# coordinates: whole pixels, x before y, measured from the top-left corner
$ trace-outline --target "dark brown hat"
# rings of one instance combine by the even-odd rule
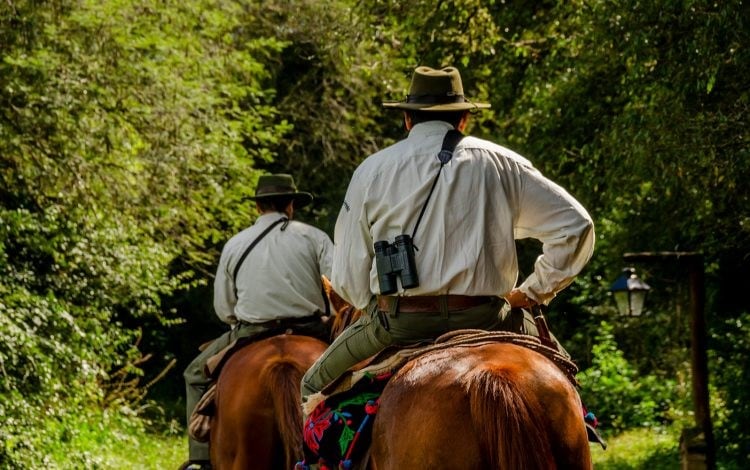
[[[248,198],[255,201],[262,201],[279,198],[290,198],[294,200],[294,207],[299,208],[309,204],[313,199],[313,195],[307,192],[302,192],[298,191],[292,176],[288,174],[273,174],[271,175],[264,175],[260,176],[256,190],[255,196]]]
[[[434,111],[455,111],[490,108],[490,104],[484,103],[473,103],[465,98],[460,73],[455,67],[446,67],[439,70],[424,66],[415,68],[412,78],[409,93],[405,101],[394,101],[384,102],[383,106],[387,108],[395,108],[407,110]]]

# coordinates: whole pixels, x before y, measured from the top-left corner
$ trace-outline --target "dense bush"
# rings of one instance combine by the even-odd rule
[[[626,359],[616,343],[612,324],[602,321],[593,348],[593,364],[578,375],[582,390],[581,395],[587,408],[597,416],[601,424],[603,432],[611,434],[633,427],[648,427],[668,424],[677,418],[685,408],[685,390],[674,377],[656,375],[656,373],[642,374]]]
[[[750,389],[750,331],[750,313],[746,312],[736,318],[727,320],[717,328],[712,339],[717,345],[711,360],[717,367],[713,368],[711,379],[716,385],[712,389],[712,400],[715,415],[719,418],[715,421],[715,432],[720,456],[727,461],[742,463],[750,462],[750,436],[747,432],[747,424],[750,420],[750,403],[747,398],[747,394]]]
[[[45,431],[47,420],[59,420],[63,429],[70,413],[92,407],[132,408],[123,398],[138,399],[143,395],[126,390],[138,381],[143,353],[136,348],[143,328],[166,328],[178,320],[173,312],[163,309],[162,299],[180,288],[206,282],[200,271],[216,257],[215,244],[227,230],[235,230],[250,220],[251,212],[236,215],[257,174],[252,162],[274,157],[271,148],[289,128],[270,105],[274,90],[265,89],[265,56],[282,46],[276,39],[241,40],[233,35],[241,26],[244,11],[237,3],[205,0],[174,3],[31,1],[5,2],[0,9],[0,175],[0,413],[3,417],[0,467],[38,468],[44,465],[44,444],[60,439],[57,434]]]

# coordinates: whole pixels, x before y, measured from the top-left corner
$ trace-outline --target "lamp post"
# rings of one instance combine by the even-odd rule
[[[702,254],[690,252],[643,252],[641,253],[625,253],[622,258],[628,262],[651,262],[663,260],[674,261],[687,272],[690,288],[691,371],[693,404],[696,428],[683,430],[680,441],[680,450],[683,470],[716,469],[714,442],[709,404],[707,346],[707,338],[704,308],[705,298],[704,269]],[[630,309],[640,301],[631,297],[639,294],[644,289],[625,289],[625,293],[629,298],[626,304]],[[629,281],[635,274],[633,269],[627,268]],[[611,288],[616,297],[618,292]],[[628,310],[632,316],[634,310]]]

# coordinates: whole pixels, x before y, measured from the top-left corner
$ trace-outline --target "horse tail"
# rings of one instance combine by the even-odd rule
[[[482,370],[475,375],[469,385],[470,402],[472,423],[476,430],[483,456],[486,461],[486,468],[533,469],[556,468],[546,430],[542,424],[542,418],[545,412],[535,395],[528,393],[523,393],[521,381],[516,377],[510,377],[508,371]]]
[[[302,457],[302,439],[303,417],[301,407],[300,384],[303,373],[299,365],[283,360],[277,360],[269,365],[267,371],[267,377],[275,415],[276,424],[281,440],[286,462],[286,468],[292,468]]]

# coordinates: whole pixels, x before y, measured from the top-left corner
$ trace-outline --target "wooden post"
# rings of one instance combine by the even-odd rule
[[[703,257],[699,253],[687,252],[648,252],[644,253],[627,253],[622,257],[627,261],[645,261],[650,262],[661,259],[670,259],[675,260],[687,269],[690,287],[691,372],[692,386],[692,395],[696,428],[683,430],[680,440],[680,451],[682,463],[682,470],[698,470],[705,469],[712,470],[716,468],[714,440],[710,412],[710,405],[708,383],[707,334],[705,315],[705,286]]]

